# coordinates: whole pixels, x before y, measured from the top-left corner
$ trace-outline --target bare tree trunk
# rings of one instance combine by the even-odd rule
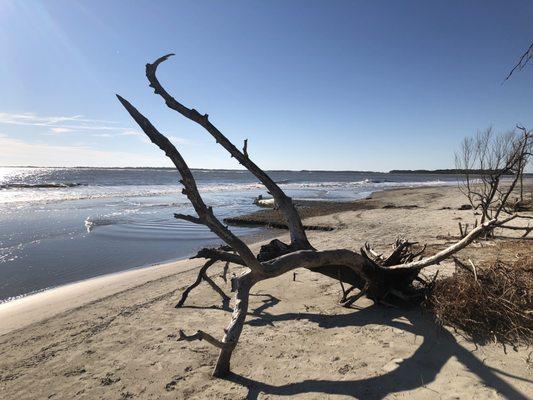
[[[221,348],[213,374],[214,376],[218,377],[226,375],[230,370],[230,364],[232,353],[236,346],[242,332],[248,308],[249,300],[249,293],[253,283],[253,277],[251,273],[249,273],[242,276],[238,281],[238,286],[235,297],[234,309],[231,320],[225,330],[226,334],[221,341],[229,346]]]

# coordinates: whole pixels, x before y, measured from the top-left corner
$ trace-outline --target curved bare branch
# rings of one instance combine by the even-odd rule
[[[511,70],[508,74],[504,81],[507,81],[512,75],[516,70],[521,71],[528,63],[533,57],[533,41],[528,48],[521,56],[519,60]]]
[[[191,335],[187,335],[181,330],[179,330],[179,336],[178,341],[193,341],[200,340],[198,341],[204,340],[216,347],[223,349],[229,347],[229,345],[218,340],[212,336],[202,330],[198,330],[195,334]]]
[[[247,140],[242,152],[227,139],[208,119],[208,114],[201,115],[196,109],[190,109],[179,102],[168,93],[161,85],[156,76],[157,66],[175,54],[168,54],[158,59],[154,62],[146,65],[146,75],[149,82],[155,93],[159,95],[164,99],[167,106],[206,129],[215,139],[224,148],[242,165],[258,178],[265,186],[286,218],[289,227],[291,238],[291,242],[297,249],[312,249],[307,237],[300,217],[292,201],[269,176],[248,157],[247,148]]]
[[[484,232],[486,232],[503,225],[516,217],[516,215],[512,215],[512,216],[500,221],[493,219],[482,224],[475,228],[461,240],[434,255],[430,257],[424,258],[421,260],[409,263],[395,265],[387,268],[391,270],[412,269],[417,269],[419,270],[432,265],[436,264],[463,249],[471,243]]]

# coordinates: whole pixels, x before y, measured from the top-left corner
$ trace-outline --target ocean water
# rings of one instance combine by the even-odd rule
[[[218,239],[205,227],[174,219],[173,213],[195,213],[181,191],[178,173],[172,169],[16,168],[0,167],[0,302],[45,289],[105,274],[190,256],[203,246],[220,243]],[[273,171],[269,174],[291,197],[303,199],[327,199],[345,201],[363,198],[378,190],[396,187],[456,184],[456,177],[452,175],[367,173],[362,172],[288,171]],[[259,194],[266,196],[265,188],[248,171],[228,170],[193,170],[199,189],[207,204],[212,206],[220,219],[256,210],[251,200]],[[232,231],[243,236],[259,233],[261,228],[235,227]]]

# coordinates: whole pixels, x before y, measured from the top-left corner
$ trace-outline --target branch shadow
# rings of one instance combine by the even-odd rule
[[[266,297],[266,299],[262,300],[263,304],[255,309],[250,313],[246,314],[249,316],[260,317],[258,316],[268,315],[264,313],[266,309],[273,307],[281,301],[277,298],[267,293],[260,293],[254,294],[250,293],[250,296],[262,297]],[[207,306],[187,305],[186,303],[178,308],[183,308],[205,310],[216,310],[228,312],[233,312],[233,308],[230,306],[229,301],[223,301],[221,306],[215,304]]]
[[[179,309],[186,309],[207,310],[217,310],[227,312],[233,312],[233,308],[227,303],[223,303],[221,307],[215,304],[206,306],[188,305],[184,305],[178,308]]]
[[[252,313],[255,318],[247,323],[254,326],[272,325],[276,322],[305,319],[325,329],[344,327],[360,327],[371,324],[377,324],[400,329],[422,337],[423,342],[411,357],[405,360],[394,370],[378,376],[353,380],[320,380],[312,379],[281,385],[276,385],[252,379],[233,373],[224,379],[248,388],[247,399],[257,399],[260,393],[279,396],[285,396],[309,393],[335,394],[367,399],[382,399],[392,393],[411,390],[421,387],[428,389],[428,398],[436,396],[426,385],[434,381],[442,368],[451,357],[455,357],[467,368],[481,379],[485,385],[494,389],[507,399],[525,399],[523,395],[512,386],[497,375],[500,371],[487,366],[468,350],[462,347],[451,333],[435,324],[431,317],[420,310],[389,309],[374,305],[349,314],[328,315],[309,313],[289,313],[278,315]],[[506,373],[505,375],[527,381],[527,379]],[[410,323],[396,320],[399,318],[407,319]]]
[[[265,298],[267,299],[263,300],[263,305],[260,306],[254,309],[251,314],[249,313],[247,314],[257,317],[262,317],[266,315],[271,315],[265,312],[267,309],[273,307],[280,302],[280,299],[279,299],[272,295],[267,293],[258,293],[256,294],[250,294],[250,296],[263,297],[267,297]]]

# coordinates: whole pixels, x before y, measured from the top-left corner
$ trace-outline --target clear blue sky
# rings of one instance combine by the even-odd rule
[[[228,168],[240,167],[205,132],[169,109],[147,86],[143,65],[170,51],[177,55],[160,67],[160,80],[184,104],[209,114],[211,119],[228,137],[238,143],[248,137],[250,154],[264,169],[388,170],[395,168],[453,168],[453,153],[462,137],[492,125],[498,131],[508,130],[518,123],[533,127],[533,65],[502,85],[503,78],[533,39],[533,1],[112,1],[80,0],[20,1],[0,0],[0,165],[45,165],[150,166],[169,165],[161,152],[149,145],[113,95],[117,92],[131,101],[179,146],[191,167]]]

